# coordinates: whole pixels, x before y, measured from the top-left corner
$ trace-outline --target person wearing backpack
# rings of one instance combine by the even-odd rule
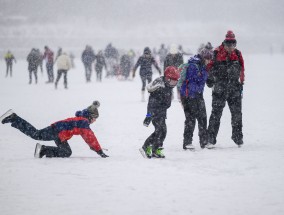
[[[242,93],[245,76],[244,73],[244,61],[241,53],[236,47],[237,43],[234,32],[229,30],[226,35],[225,39],[221,45],[214,50],[213,58],[207,67],[209,74],[207,82],[207,87],[213,87],[212,94],[212,110],[211,115],[209,120],[208,133],[208,145],[213,148],[217,141],[216,140],[220,125],[220,121],[222,114],[223,109],[227,101],[231,114],[232,135],[231,138],[239,147],[243,145],[242,120]]]
[[[202,48],[198,54],[194,56],[189,59],[187,64],[181,66],[181,77],[177,85],[180,93],[180,96],[185,116],[185,123],[183,145],[183,149],[186,150],[188,149],[193,150],[195,148],[192,143],[193,132],[194,132],[196,120],[198,121],[199,135],[200,144],[201,148],[206,147],[207,143],[207,118],[205,102],[203,96],[204,87],[208,76],[206,69],[206,65],[211,61],[213,55],[213,51],[206,48]]]
[[[171,105],[172,99],[173,89],[176,85],[180,76],[179,72],[178,72],[176,67],[170,66],[165,69],[164,76],[157,78],[147,86],[147,89],[150,94],[147,109],[147,114],[145,119],[143,123],[147,128],[152,121],[155,128],[155,131],[147,138],[142,147],[139,151],[140,151],[142,155],[146,158],[165,158],[165,157],[162,151],[163,143],[166,137],[167,133],[166,119],[167,117],[167,110]]]

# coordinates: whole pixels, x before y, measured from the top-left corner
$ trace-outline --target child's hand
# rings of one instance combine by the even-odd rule
[[[145,120],[144,118],[143,124],[144,126],[148,127],[152,120],[152,115],[151,114],[147,114]]]

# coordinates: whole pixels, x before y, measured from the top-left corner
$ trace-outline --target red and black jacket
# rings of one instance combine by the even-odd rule
[[[229,53],[225,50],[224,45],[222,44],[214,50],[214,58],[207,66],[207,70],[209,73],[211,69],[215,67],[218,67],[218,65],[225,64],[229,61],[231,62],[233,61],[237,61],[239,62],[241,67],[240,77],[240,81],[243,85],[245,78],[244,70],[245,71],[244,65],[244,61],[241,52],[237,49],[236,48],[233,52]]]
[[[89,145],[91,149],[95,150],[96,152],[102,149],[94,133],[90,128],[90,124],[87,118],[80,116],[76,117],[70,118],[56,122],[51,125],[58,134],[58,137],[62,142],[71,139],[73,135],[81,135],[85,142]]]

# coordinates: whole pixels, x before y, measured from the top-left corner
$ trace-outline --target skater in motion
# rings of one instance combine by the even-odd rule
[[[208,143],[212,146],[216,144],[217,140],[216,140],[220,125],[220,121],[222,114],[223,109],[227,101],[231,114],[232,135],[231,137],[234,142],[239,146],[243,145],[242,120],[242,93],[244,81],[244,61],[241,52],[236,48],[237,42],[235,38],[235,34],[231,31],[228,31],[226,35],[225,39],[221,45],[214,50],[213,60],[208,64],[207,68],[209,75],[207,82],[208,87],[213,87],[212,94],[212,110],[211,115],[209,120],[208,133]]]
[[[165,157],[162,151],[163,143],[166,137],[167,131],[166,121],[167,115],[167,110],[171,105],[173,89],[176,85],[180,76],[176,68],[172,66],[166,68],[163,76],[156,79],[146,87],[150,95],[147,110],[147,114],[143,124],[148,127],[152,120],[155,130],[146,140],[140,151],[144,157],[151,158],[151,157],[160,158],[165,158]]]
[[[140,66],[140,75],[142,82],[142,101],[145,101],[145,94],[146,80],[148,81],[148,85],[151,81],[152,83],[152,74],[153,76],[152,70],[152,66],[153,64],[158,71],[161,76],[161,70],[158,65],[154,58],[151,54],[151,51],[149,47],[146,47],[142,56],[140,57],[139,58],[133,69],[133,78],[135,78],[135,73],[137,68]]]
[[[56,146],[47,146],[37,143],[34,156],[38,158],[45,156],[49,158],[56,157],[66,158],[71,156],[72,151],[67,141],[72,138],[73,135],[81,135],[85,142],[89,145],[90,149],[98,153],[102,158],[108,157],[102,150],[100,145],[94,133],[90,128],[90,124],[94,123],[99,116],[98,108],[101,104],[97,101],[94,101],[92,105],[81,111],[76,111],[75,116],[67,119],[56,122],[45,128],[39,130],[32,126],[30,123],[23,119],[11,110],[7,111],[0,119],[2,124],[6,124],[10,123],[12,127],[17,129],[26,135],[36,140],[45,141],[55,141]]]
[[[187,65],[186,69],[181,72],[181,77],[178,82],[177,87],[179,90],[182,104],[186,120],[185,121],[183,148],[185,150],[194,150],[194,146],[192,142],[193,133],[195,128],[196,121],[197,119],[198,123],[200,146],[202,148],[206,147],[207,143],[207,119],[206,108],[203,96],[204,87],[208,76],[206,70],[206,66],[211,60],[213,55],[213,51],[204,47],[198,54],[190,58]]]
[[[6,76],[7,78],[10,70],[10,77],[12,77],[12,74],[13,60],[16,64],[16,60],[13,54],[8,50],[8,51],[5,55],[4,57],[6,62]]]
[[[57,61],[57,69],[58,67],[57,73],[57,77],[55,83],[55,89],[57,89],[57,86],[60,79],[63,73],[64,77],[64,88],[67,89],[68,89],[67,82],[67,73],[68,71],[71,67],[71,60],[69,56],[64,52],[59,56],[58,57],[56,63]]]

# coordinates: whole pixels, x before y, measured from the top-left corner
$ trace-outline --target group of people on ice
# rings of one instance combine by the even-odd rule
[[[194,150],[192,139],[196,121],[197,119],[199,132],[198,131],[200,147],[211,149],[217,142],[217,136],[223,109],[227,101],[231,113],[232,139],[239,147],[243,145],[242,120],[242,93],[244,81],[244,62],[241,52],[236,48],[237,42],[235,35],[232,31],[228,31],[222,44],[213,51],[213,46],[209,43],[199,49],[197,54],[190,58],[186,64],[180,57],[180,52],[172,52],[171,55],[166,57],[164,63],[164,74],[153,81],[152,80],[152,71],[151,66],[154,65],[161,75],[162,72],[154,58],[151,55],[150,49],[146,47],[143,55],[138,60],[133,70],[133,77],[135,77],[135,71],[140,65],[140,75],[142,82],[142,93],[147,89],[150,94],[148,102],[146,118],[143,123],[146,127],[152,122],[155,128],[154,132],[145,141],[140,151],[145,158],[165,158],[163,151],[163,144],[167,134],[166,117],[167,119],[167,110],[171,105],[173,93],[173,88],[177,86],[185,116],[185,121],[183,145],[183,150]],[[35,150],[35,157],[42,158],[43,156],[50,157],[70,157],[72,152],[70,147],[67,141],[74,135],[81,135],[90,148],[99,154],[103,158],[108,157],[103,151],[94,133],[90,128],[90,124],[94,123],[99,116],[98,109],[100,105],[99,101],[94,101],[91,106],[75,113],[75,117],[70,118],[56,122],[46,128],[38,130],[11,110],[8,111],[0,117],[2,124],[8,124],[36,140],[48,141],[53,140],[57,146],[54,147],[37,144]],[[205,84],[212,89],[212,111],[209,120],[209,125],[207,127],[207,116],[203,93]],[[150,82],[146,88],[146,81]]]
[[[164,75],[156,79],[152,83],[152,74],[151,65],[153,64],[161,74],[161,71],[156,62],[151,56],[148,48],[144,48],[144,55],[140,57],[133,71],[133,77],[135,77],[135,70],[140,65],[140,75],[142,82],[142,100],[144,100],[145,84],[146,80],[151,83],[146,87],[150,94],[148,104],[146,117],[143,125],[148,126],[151,121],[155,128],[154,132],[147,138],[140,150],[143,156],[149,158],[153,157],[158,158],[164,158],[163,149],[163,145],[167,132],[166,120],[167,116],[167,109],[171,106],[171,102],[173,97],[173,88],[177,86],[178,93],[181,101],[185,116],[185,121],[183,145],[183,150],[194,150],[194,146],[192,143],[195,126],[197,119],[199,132],[198,131],[200,147],[211,149],[217,142],[217,135],[219,130],[222,113],[224,107],[227,101],[231,114],[232,134],[231,138],[239,147],[243,145],[242,120],[242,93],[244,81],[244,61],[241,52],[236,47],[237,43],[235,35],[232,31],[228,31],[222,44],[213,51],[213,47],[209,42],[198,50],[198,53],[192,57],[184,64],[181,53],[177,52],[173,52],[165,58],[164,65],[165,68]],[[207,128],[207,117],[206,108],[203,96],[205,84],[212,89],[212,110],[209,121],[209,124]]]
[[[62,75],[64,76],[64,88],[66,89],[68,88],[67,75],[68,70],[69,70],[74,67],[73,57],[62,51],[62,48],[59,48],[56,56],[54,60],[54,53],[48,46],[44,46],[44,53],[42,54],[39,49],[37,49],[33,48],[30,52],[27,57],[29,76],[29,84],[32,84],[32,77],[34,74],[34,81],[36,85],[38,81],[38,77],[37,73],[39,66],[41,70],[42,73],[43,71],[43,61],[45,58],[46,64],[46,68],[48,80],[46,82],[47,84],[52,83],[54,83],[56,90],[59,81]],[[55,80],[54,76],[54,65],[55,61],[57,65],[57,76]]]

